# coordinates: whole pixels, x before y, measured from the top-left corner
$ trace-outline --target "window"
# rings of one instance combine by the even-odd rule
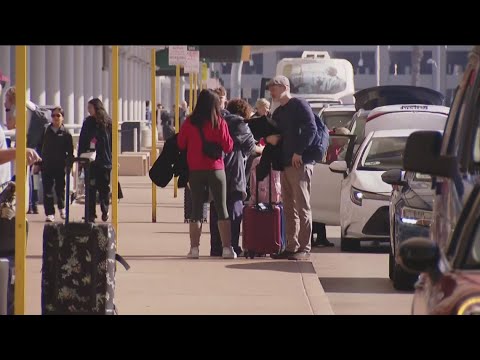
[[[447,51],[447,75],[458,75],[462,73],[466,68],[468,63],[468,59],[469,53],[468,51]]]
[[[338,128],[343,127],[348,128],[351,124],[354,111],[333,111],[327,112],[329,111],[324,111],[322,115],[322,120],[327,126],[330,131],[334,128]]]
[[[366,52],[349,52],[335,51],[332,57],[341,59],[345,59],[349,61],[352,65],[354,69],[354,74],[375,74],[376,69],[375,52],[370,51]]]
[[[403,168],[403,153],[406,145],[407,137],[380,137],[376,138],[374,137],[368,144],[363,157],[357,169],[359,170],[382,171],[386,171],[392,169],[396,169]]]
[[[473,157],[474,166],[470,169],[473,171],[478,170],[480,163],[480,104],[479,100],[480,96],[480,89],[476,89],[477,93],[473,100],[475,104],[475,109],[473,117],[474,125],[474,133],[473,150],[472,159]],[[480,79],[476,82],[479,83]]]
[[[411,74],[412,62],[412,51],[390,51],[390,65],[389,72],[390,74],[399,75]]]
[[[454,124],[452,129],[452,133],[450,138],[449,151],[453,152],[452,154],[462,156],[458,153],[464,149],[461,149],[460,144],[464,144],[466,136],[466,132],[469,128],[469,121],[471,120],[468,115],[473,112],[468,111],[471,105],[471,101],[469,101],[472,97],[473,85],[475,81],[476,75],[476,71],[470,71],[467,83],[461,98],[461,102],[458,106]]]
[[[231,74],[232,64],[230,63],[223,63],[222,66],[222,74]]]
[[[326,59],[320,63],[316,62],[305,62],[301,63],[293,61],[284,63],[281,73],[290,79],[291,90],[292,94],[336,94],[345,90],[347,86],[347,71],[345,64],[333,59]]]
[[[242,70],[242,74],[263,74],[263,54],[253,54],[250,62],[248,61],[243,62]]]
[[[480,223],[478,224],[477,224],[473,239],[473,240],[470,247],[467,251],[467,255],[465,263],[463,267],[461,268],[468,269],[480,269]]]
[[[432,55],[432,51],[425,51],[424,50],[423,55],[420,65],[420,73],[423,74],[432,74],[433,72],[433,67],[436,66],[432,63],[430,63],[429,65],[428,60],[432,59],[433,53]]]
[[[330,164],[335,161],[351,161],[346,158],[349,148],[350,143],[352,139],[350,135],[344,135],[338,134],[336,135],[330,135],[329,140],[329,147],[328,147],[324,163],[326,164]],[[348,157],[351,158],[351,156]]]
[[[242,65],[242,74],[263,74],[263,54],[253,54],[251,60],[252,61],[244,61]],[[222,70],[222,74],[231,74],[232,68],[232,63],[223,63],[221,68]]]

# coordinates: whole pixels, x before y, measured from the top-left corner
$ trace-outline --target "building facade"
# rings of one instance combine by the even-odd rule
[[[300,57],[304,50],[329,51],[331,58],[344,58],[350,61],[354,67],[356,91],[377,85],[377,81],[382,85],[410,85],[412,81],[412,46],[363,46],[359,45],[347,46],[253,46],[251,62],[243,62],[241,85],[243,98],[247,98],[253,104],[259,96],[260,86],[262,77],[271,77],[275,75],[277,63],[282,59],[288,57]],[[448,106],[452,99],[454,91],[462,75],[468,60],[468,54],[473,46],[420,46],[423,56],[420,65],[420,77],[417,85],[437,89],[447,97],[445,102]],[[232,64],[215,64],[215,68],[228,92],[230,93]],[[377,62],[379,62],[379,71],[377,75]]]

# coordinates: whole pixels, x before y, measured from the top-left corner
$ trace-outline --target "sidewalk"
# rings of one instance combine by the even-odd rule
[[[177,198],[173,198],[173,185],[163,189],[157,188],[157,223],[151,223],[151,183],[148,177],[124,177],[120,179],[124,196],[119,205],[119,221],[118,252],[125,257],[132,268],[128,271],[118,265],[116,301],[120,314],[199,314],[203,315],[218,314],[299,314],[303,315],[322,314],[333,314],[326,295],[322,288],[311,262],[280,261],[266,258],[226,260],[208,257],[210,247],[209,224],[205,224],[200,249],[201,258],[197,260],[185,259],[189,248],[188,226],[183,223],[183,190],[179,189]],[[26,314],[41,314],[40,296],[42,236],[44,215],[29,215],[30,231],[28,245],[26,303]],[[73,205],[72,210],[72,220],[81,219],[83,209],[82,205]]]

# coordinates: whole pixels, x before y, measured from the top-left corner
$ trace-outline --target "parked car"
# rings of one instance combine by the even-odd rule
[[[458,221],[448,246],[445,250],[436,242],[424,237],[415,237],[404,242],[400,247],[400,260],[405,269],[414,272],[422,272],[416,286],[412,308],[412,314],[451,315],[480,315],[480,185],[475,185],[468,198],[459,216]]]
[[[389,210],[390,236],[389,269],[389,276],[393,283],[394,288],[401,290],[411,290],[419,274],[407,272],[400,266],[398,249],[401,244],[410,238],[415,237],[429,237],[429,232],[432,216],[432,204],[434,193],[432,186],[432,180],[430,176],[418,173],[406,172],[401,169],[393,169],[386,172],[382,175],[382,180],[393,187],[390,201]]]
[[[436,131],[422,131],[411,135],[407,142],[404,157],[404,170],[426,174],[432,176],[432,185],[435,191],[435,197],[433,203],[433,215],[430,233],[431,240],[437,243],[442,250],[446,251],[451,240],[451,235],[457,225],[460,214],[474,186],[480,182],[480,46],[473,46],[465,72],[455,92],[454,98],[443,134]]]

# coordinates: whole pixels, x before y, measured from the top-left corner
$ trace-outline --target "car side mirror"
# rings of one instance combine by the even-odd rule
[[[333,161],[329,166],[330,171],[337,173],[346,174],[348,169],[347,162],[345,161]]]
[[[411,134],[407,140],[403,160],[404,170],[448,178],[453,178],[457,171],[458,166],[456,157],[452,156],[442,156],[440,153],[443,135],[437,131],[418,131]]]
[[[406,181],[403,178],[403,173],[401,169],[392,169],[385,172],[381,175],[383,182],[384,182],[393,186],[402,186],[406,185]]]

